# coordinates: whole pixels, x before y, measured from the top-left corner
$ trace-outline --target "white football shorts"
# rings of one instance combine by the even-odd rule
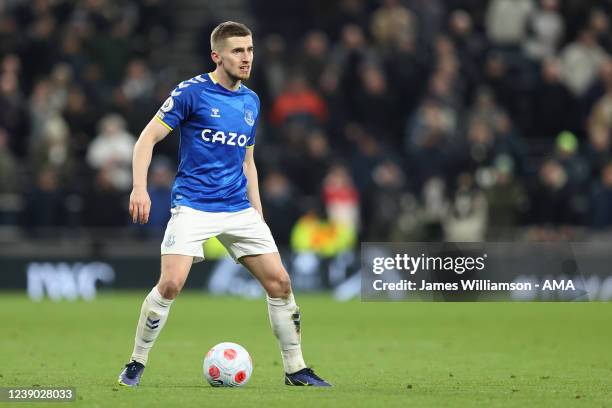
[[[255,209],[251,207],[237,212],[206,212],[183,206],[178,206],[171,209],[171,217],[168,223],[161,246],[161,255],[174,254],[194,256],[194,263],[204,261],[204,254],[203,245],[208,238],[216,237],[222,244],[235,261],[244,256],[278,252],[277,248],[269,228]]]

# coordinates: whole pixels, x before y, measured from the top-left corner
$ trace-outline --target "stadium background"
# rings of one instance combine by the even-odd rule
[[[58,279],[68,295],[81,272],[109,287],[149,287],[158,272],[158,246],[169,215],[169,195],[176,166],[178,137],[172,134],[156,148],[148,185],[153,204],[149,225],[131,226],[126,212],[131,183],[131,152],[138,134],[177,83],[213,68],[209,56],[209,33],[216,24],[227,19],[243,21],[253,28],[256,48],[254,70],[248,85],[261,95],[262,109],[255,151],[265,214],[299,290],[336,287],[357,271],[356,250],[362,241],[608,240],[612,223],[612,173],[610,136],[612,125],[612,42],[609,1],[505,0],[479,1],[399,0],[375,1],[356,0],[295,2],[277,1],[110,1],[15,0],[3,2],[0,23],[0,247],[4,272],[0,287],[23,288],[38,275],[38,292]],[[214,267],[223,271],[220,288],[241,287],[239,292],[255,294],[247,276],[223,260],[196,267],[205,272],[191,275],[190,286],[206,286]],[[220,259],[223,253],[212,241],[207,251],[209,259]]]
[[[0,9],[0,387],[74,386],[79,407],[221,406],[438,407],[609,406],[612,377],[610,302],[392,303],[333,300],[359,297],[358,244],[365,241],[597,241],[601,270],[609,271],[612,186],[610,131],[612,124],[611,2],[607,0],[411,0],[401,1],[173,0],[3,0]],[[131,349],[138,307],[158,276],[160,239],[168,214],[169,192],[176,163],[178,139],[172,134],[156,148],[149,185],[154,207],[148,226],[131,226],[127,215],[132,147],[138,134],[177,83],[211,69],[208,40],[211,28],[225,19],[246,22],[255,33],[255,67],[250,85],[263,99],[256,151],[265,215],[280,245],[302,312],[305,357],[335,388],[298,390],[282,386],[282,366],[258,285],[220,253],[218,246],[206,248],[210,260],[194,267],[185,290],[174,303],[171,320],[157,343],[139,391],[117,388],[115,378]],[[222,341],[236,341],[250,350],[255,366],[253,378],[243,390],[212,389],[203,383],[201,362],[207,348]],[[602,275],[595,299],[612,299],[612,277]],[[200,289],[243,296],[209,296]]]

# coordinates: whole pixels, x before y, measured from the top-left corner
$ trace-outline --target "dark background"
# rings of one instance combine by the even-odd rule
[[[279,245],[291,254],[313,253],[325,260],[353,250],[360,241],[512,241],[607,240],[612,222],[612,173],[610,136],[612,125],[611,1],[506,0],[264,1],[201,1],[11,0],[0,5],[0,255],[4,260],[18,252],[25,258],[40,259],[40,249],[70,248],[72,256],[100,259],[108,246],[120,242],[127,252],[138,253],[143,244],[155,255],[169,215],[169,195],[177,163],[178,136],[171,135],[156,147],[148,188],[154,205],[148,226],[131,226],[126,212],[131,183],[131,152],[137,136],[178,82],[213,69],[209,56],[209,31],[222,20],[244,21],[254,31],[255,67],[248,85],[261,96],[262,106],[255,151],[265,216]]]

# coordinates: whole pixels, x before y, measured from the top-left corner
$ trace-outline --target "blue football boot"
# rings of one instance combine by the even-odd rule
[[[292,386],[304,386],[327,387],[333,386],[315,374],[311,368],[305,368],[291,374],[285,374],[285,384]]]
[[[124,369],[120,374],[118,379],[118,383],[123,386],[133,387],[137,387],[140,383],[140,379],[144,371],[145,366],[141,363],[134,361],[129,362],[131,363],[126,364]]]

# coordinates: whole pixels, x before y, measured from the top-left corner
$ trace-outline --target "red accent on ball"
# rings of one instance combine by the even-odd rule
[[[219,378],[220,374],[220,372],[219,368],[213,365],[209,368],[208,372],[211,378],[215,379]]]
[[[243,370],[242,370],[235,374],[234,380],[237,382],[235,383],[242,383],[246,378],[246,372]]]
[[[224,352],[224,357],[228,360],[232,360],[236,358],[237,352],[233,349],[226,349]]]

